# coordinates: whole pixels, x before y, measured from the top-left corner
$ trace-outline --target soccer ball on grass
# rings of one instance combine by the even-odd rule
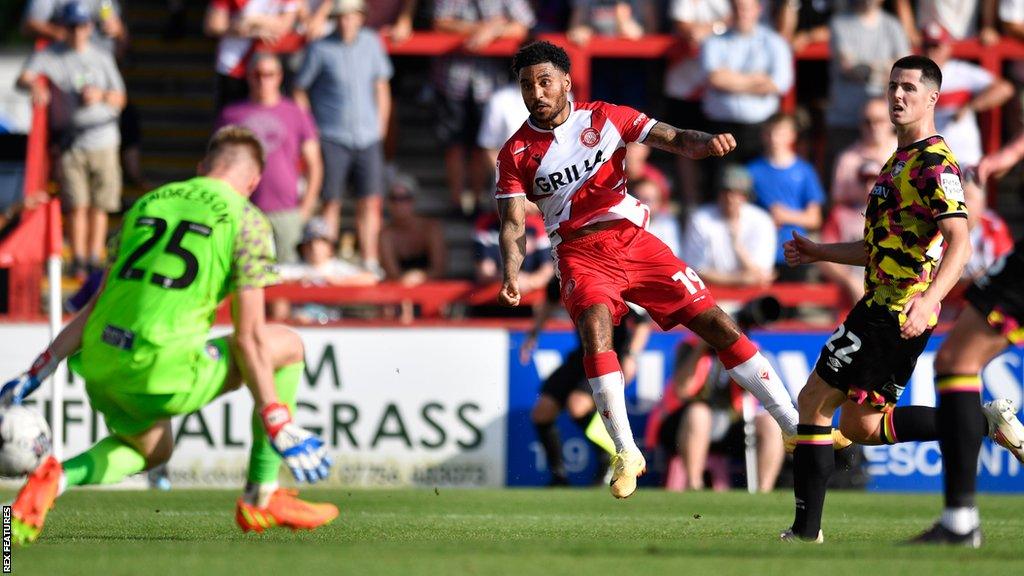
[[[0,411],[0,476],[11,477],[21,477],[33,472],[51,452],[51,434],[48,424],[40,413],[21,405],[13,405]]]

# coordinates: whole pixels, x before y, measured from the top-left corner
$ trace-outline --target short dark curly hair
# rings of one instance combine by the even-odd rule
[[[535,41],[520,48],[513,57],[512,64],[512,72],[517,77],[523,68],[547,62],[565,73],[570,73],[570,60],[564,49],[547,41]]]

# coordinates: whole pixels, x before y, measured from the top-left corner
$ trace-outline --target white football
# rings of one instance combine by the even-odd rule
[[[23,406],[15,405],[0,411],[0,476],[11,477],[25,476],[35,470],[51,452],[51,435],[49,427],[43,416],[34,410]]]

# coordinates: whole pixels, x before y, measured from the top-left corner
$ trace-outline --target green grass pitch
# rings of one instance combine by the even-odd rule
[[[929,526],[940,510],[941,496],[836,492],[829,495],[825,520],[826,546],[782,544],[775,539],[792,518],[792,495],[784,491],[755,497],[741,492],[676,494],[645,488],[626,501],[616,501],[604,490],[441,490],[306,490],[307,498],[338,503],[342,516],[330,526],[313,532],[272,531],[261,535],[241,533],[233,523],[234,490],[178,490],[170,492],[79,491],[66,494],[52,512],[39,543],[13,551],[13,574],[114,575],[202,574],[311,576],[319,574],[400,575],[531,574],[640,574],[759,575],[763,574],[832,576],[1012,574],[1024,571],[1024,496],[981,496],[980,505],[987,544],[980,550],[900,546],[898,542]]]

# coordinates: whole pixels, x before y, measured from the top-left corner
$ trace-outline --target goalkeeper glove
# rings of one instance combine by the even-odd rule
[[[327,478],[332,463],[320,438],[304,429],[293,422],[288,407],[280,403],[273,403],[262,410],[260,414],[274,450],[282,457],[297,481],[314,483]]]
[[[55,371],[60,362],[50,351],[46,350],[35,360],[30,369],[16,378],[9,381],[0,390],[0,406],[7,407],[13,404],[20,404],[45,380]]]

